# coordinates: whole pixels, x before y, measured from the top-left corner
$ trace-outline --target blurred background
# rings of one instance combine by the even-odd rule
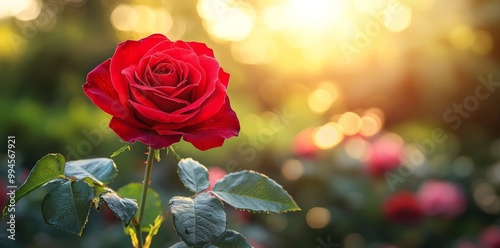
[[[175,146],[181,157],[192,157],[208,167],[213,177],[244,169],[258,170],[276,180],[295,198],[302,211],[284,214],[255,214],[228,209],[229,227],[243,233],[255,247],[436,247],[485,248],[500,247],[500,29],[500,1],[496,0],[201,0],[174,1],[60,0],[0,0],[0,137],[16,136],[17,179],[19,186],[39,158],[48,153],[61,153],[69,160],[94,157],[106,157],[124,145],[107,126],[110,117],[90,102],[81,88],[89,71],[112,55],[117,44],[128,39],[140,39],[152,33],[163,33],[171,39],[202,42],[211,47],[223,68],[230,73],[229,95],[242,127],[239,137],[227,140],[223,147],[201,152],[183,141]],[[7,239],[5,221],[0,224],[0,247],[131,247],[120,222],[105,209],[98,213],[93,211],[81,238],[45,225],[39,206],[48,189],[41,188],[16,205],[16,242]],[[176,160],[170,154],[153,168],[152,186],[161,196],[165,207],[173,195],[189,195],[176,176]],[[117,188],[129,182],[142,180],[145,145],[137,143],[115,159],[120,174],[110,186]],[[153,247],[168,247],[178,241],[169,215],[153,242]],[[7,141],[2,144],[0,203],[6,202]]]

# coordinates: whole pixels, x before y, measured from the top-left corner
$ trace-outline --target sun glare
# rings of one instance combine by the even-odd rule
[[[344,0],[291,0],[285,5],[288,15],[288,21],[291,27],[296,28],[305,28],[317,31],[324,31],[333,26],[339,23],[345,11],[346,5]]]

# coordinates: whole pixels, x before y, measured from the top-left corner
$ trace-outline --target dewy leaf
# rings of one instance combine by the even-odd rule
[[[20,187],[16,192],[15,197],[16,202],[20,200],[24,196],[48,182],[55,179],[60,178],[65,178],[64,173],[65,164],[65,160],[63,156],[59,154],[48,154],[41,158],[35,165],[24,183]],[[4,215],[5,213],[6,208],[4,208]]]
[[[152,240],[152,239],[157,233],[160,227],[164,220],[164,217],[162,216],[157,216],[155,220],[154,225],[151,225],[151,229],[148,234],[146,238],[144,243],[143,248],[149,248],[151,244]]]
[[[290,195],[278,184],[275,181],[264,175],[253,171],[239,171],[241,172],[230,173],[216,183],[212,191],[216,196],[235,208],[256,211],[260,211],[273,212],[277,213],[291,211],[296,211],[300,210]]]
[[[171,199],[169,203],[173,218],[174,226],[178,234],[185,243],[190,246],[202,247],[219,237],[226,230],[226,215],[222,203],[217,199],[213,197],[208,193],[201,193],[194,198],[176,196]]]
[[[137,210],[138,206],[136,202],[132,199],[128,198],[124,198],[120,196],[115,192],[109,191],[101,195],[102,200],[103,200],[111,211],[127,225],[128,225],[134,216]]]
[[[92,179],[97,182],[108,183],[114,179],[117,174],[117,169],[115,164],[112,159],[106,158],[98,158],[94,159],[86,159],[66,162],[65,175],[69,177],[75,176],[78,179],[82,179],[86,177],[90,177]]]
[[[198,162],[190,158],[186,158],[188,159],[183,159],[179,161],[178,166],[178,173],[181,180],[185,187],[192,191],[196,193],[200,192],[208,188],[209,186],[208,172],[206,167],[202,165]]]
[[[69,181],[61,184],[49,192],[45,197],[42,203],[42,214],[46,223],[62,230],[79,235],[81,235],[84,227],[87,222],[92,200],[94,196],[92,187],[82,180],[78,180],[76,181]]]
[[[144,232],[149,232],[151,228],[151,225],[155,224],[155,220],[158,215],[162,215],[163,209],[161,205],[161,201],[158,194],[154,190],[149,187],[147,194],[146,202],[146,206],[145,206],[143,218],[141,222],[141,230]],[[139,203],[142,191],[142,184],[138,183],[131,183],[122,187],[117,191],[120,196],[137,200],[135,201]],[[138,218],[138,212],[134,215]]]
[[[248,244],[245,237],[239,233],[233,230],[227,229],[224,233],[224,234],[209,244],[208,248],[251,248],[253,247],[249,244]]]

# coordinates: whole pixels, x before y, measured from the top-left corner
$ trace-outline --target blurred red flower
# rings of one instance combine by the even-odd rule
[[[384,202],[382,207],[384,216],[391,222],[406,224],[413,224],[419,222],[423,216],[423,212],[414,194],[408,191],[401,191],[391,196]]]
[[[500,248],[500,226],[490,226],[482,231],[479,237],[479,242],[482,246],[484,248]]]

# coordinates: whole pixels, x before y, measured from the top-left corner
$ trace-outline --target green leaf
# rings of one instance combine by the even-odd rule
[[[172,198],[169,203],[173,218],[174,226],[178,234],[185,243],[190,246],[202,247],[219,237],[226,230],[226,215],[222,203],[217,199],[213,197],[208,193],[203,193],[198,195],[194,198],[182,197],[177,196]]]
[[[92,201],[92,207],[98,211],[99,211],[101,202],[101,195],[104,193],[112,190],[111,188],[105,187],[102,184],[102,182],[97,182],[93,180],[93,179],[89,177],[86,177],[82,179],[84,181],[93,188],[94,193],[94,197]]]
[[[198,162],[190,158],[186,158],[188,159],[183,159],[179,161],[178,166],[178,173],[181,180],[185,187],[192,191],[196,193],[200,192],[208,188],[209,186],[208,172],[206,167],[202,165]]]
[[[65,175],[69,177],[74,177],[78,179],[82,179],[88,177],[99,183],[104,184],[111,182],[117,174],[117,169],[115,164],[112,159],[106,158],[98,158],[94,159],[86,159],[66,162]]]
[[[155,220],[154,225],[151,225],[151,229],[148,234],[146,238],[144,243],[143,248],[149,248],[151,244],[152,240],[152,239],[157,233],[160,227],[164,220],[164,217],[162,216],[157,216]]]
[[[32,169],[26,180],[20,187],[16,192],[15,197],[17,203],[21,198],[48,182],[58,178],[65,178],[64,174],[65,160],[63,156],[59,154],[47,154],[38,161]],[[4,208],[3,213],[5,216],[6,212],[6,208]]]
[[[42,202],[42,214],[46,223],[64,231],[76,234],[80,236],[87,221],[92,201],[94,196],[92,187],[82,180],[76,181],[69,181],[61,184],[52,190],[47,194]]]
[[[241,172],[230,173],[216,183],[212,191],[216,196],[235,208],[256,211],[260,211],[273,212],[277,213],[291,211],[298,211],[300,209],[289,194],[278,184],[275,181],[264,175],[253,171],[239,171]]]
[[[146,199],[146,205],[145,205],[143,218],[141,222],[141,230],[144,232],[149,232],[151,229],[150,225],[154,225],[156,217],[163,214],[163,209],[161,205],[161,201],[158,194],[149,186]],[[117,191],[120,196],[135,199],[139,203],[142,191],[142,184],[138,183],[131,183],[122,187]],[[138,218],[138,212],[134,215]]]
[[[245,237],[241,234],[233,230],[227,229],[222,235],[213,241],[208,245],[207,244],[206,248],[252,248],[252,246],[247,242]],[[172,248],[189,248],[187,244],[182,241],[180,241],[169,247]]]
[[[122,147],[116,151],[112,153],[110,157],[112,158],[117,156],[126,150],[129,150],[130,152],[130,144],[125,145],[124,147]]]
[[[103,200],[111,211],[127,225],[128,225],[134,216],[136,212],[138,207],[137,203],[133,200],[129,198],[124,198],[120,196],[115,192],[109,191],[101,195],[102,200]]]
[[[233,230],[227,229],[224,233],[224,234],[212,242],[210,243],[209,248],[249,248],[253,247],[251,245],[247,243],[246,238],[241,234]]]

